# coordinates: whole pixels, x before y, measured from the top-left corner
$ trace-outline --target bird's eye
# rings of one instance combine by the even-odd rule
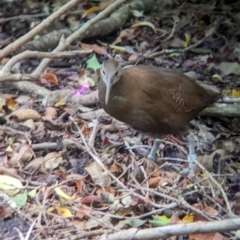
[[[117,71],[114,76],[117,76],[118,75],[118,71]]]
[[[105,71],[103,69],[103,73],[105,76]]]

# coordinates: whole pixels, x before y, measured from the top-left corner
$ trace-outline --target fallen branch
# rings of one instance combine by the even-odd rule
[[[102,19],[105,18],[123,3],[126,1],[124,0],[117,0],[111,4],[104,10],[101,12],[96,16],[90,20],[85,24],[77,31],[76,31],[71,35],[64,41],[60,41],[59,45],[51,52],[57,52],[62,51],[68,47],[69,47],[71,43],[77,40],[81,40],[82,39],[87,35],[89,31],[92,26],[93,25]],[[51,61],[51,59],[45,58],[38,67],[32,74],[36,77],[40,76],[40,75],[45,69]]]
[[[58,58],[71,57],[76,55],[87,54],[92,52],[92,50],[78,50],[74,51],[62,52],[52,53],[46,52],[30,51],[28,50],[24,52],[19,54],[14,57],[11,58],[1,70],[0,72],[0,81],[4,81],[4,77],[3,80],[1,77],[8,76],[6,77],[11,77],[7,75],[10,74],[10,72],[13,66],[18,62],[19,62],[24,59],[29,58]],[[19,75],[20,75],[19,80],[24,79],[24,75],[18,74]],[[17,78],[15,76],[14,80],[16,81]],[[26,77],[31,77],[31,74]]]
[[[47,27],[60,16],[68,10],[75,6],[76,4],[80,2],[80,0],[72,0],[68,2],[67,3],[52,14],[33,29],[23,36],[18,39],[14,42],[10,44],[6,47],[0,51],[0,58],[1,60],[4,56],[5,57],[11,53],[16,51],[25,43],[31,39],[44,29]]]
[[[236,118],[240,117],[240,104],[216,103],[203,110],[200,115],[206,116],[219,117],[236,117]]]
[[[179,224],[162,227],[143,229],[140,230],[136,228],[133,228],[115,233],[103,236],[98,239],[105,240],[122,240],[129,239],[133,240],[158,239],[169,238],[170,236],[189,235],[187,234],[199,233],[222,232],[237,230],[240,228],[240,218],[233,219],[223,220],[218,221],[208,222],[200,222]]]

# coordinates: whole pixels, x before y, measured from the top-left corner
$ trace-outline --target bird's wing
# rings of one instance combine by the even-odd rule
[[[203,109],[206,105],[201,98],[202,88],[195,81],[179,72],[177,70],[169,69],[165,69],[148,66],[137,66],[133,68],[137,71],[125,71],[124,74],[125,76],[125,73],[128,79],[135,82],[136,89],[133,93],[136,99],[139,99],[139,108],[148,108],[148,112],[152,114],[156,117],[161,121],[166,121],[174,118],[178,114],[180,115],[188,112],[195,111],[198,109]],[[141,78],[137,77],[141,75]]]

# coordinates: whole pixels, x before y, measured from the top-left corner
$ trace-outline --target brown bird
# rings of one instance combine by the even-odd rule
[[[154,66],[146,65],[140,65],[126,68],[122,68],[116,60],[110,59],[103,63],[100,69],[100,81],[98,86],[99,92],[99,100],[102,107],[107,113],[118,120],[126,123],[135,129],[145,133],[156,138],[166,135],[183,133],[187,131],[189,122],[193,119],[204,109],[214,102],[221,96],[219,92],[211,88],[205,84],[200,84],[195,80],[176,70],[172,69],[166,69]],[[148,157],[155,159],[156,148],[159,148],[159,143],[155,142],[154,147]]]

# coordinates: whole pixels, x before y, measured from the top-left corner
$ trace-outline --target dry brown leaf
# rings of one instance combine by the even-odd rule
[[[36,128],[35,122],[31,119],[29,119],[25,121],[19,124],[23,126],[24,126],[32,130],[35,130]]]
[[[21,146],[16,147],[9,162],[11,166],[15,166],[17,165],[21,167],[27,162],[34,156],[34,153],[30,145],[26,144],[22,144]]]
[[[147,158],[143,158],[139,160],[142,161],[143,161],[144,165],[144,168],[147,174],[147,176],[150,176],[150,173],[152,177],[156,177],[160,175],[160,172],[158,164],[154,161],[151,160]]]
[[[82,180],[76,180],[75,183],[76,181],[77,191],[75,192],[79,193],[82,193],[83,188],[84,184],[84,181]]]
[[[57,117],[57,109],[53,107],[46,107],[45,110],[45,116],[47,116],[52,119],[53,118]]]
[[[50,93],[43,99],[42,104],[42,105],[47,107],[52,106],[61,106],[66,105],[66,100],[67,102],[68,97],[74,95],[75,90],[71,89],[62,89]]]
[[[125,29],[123,30],[122,30],[117,38],[116,38],[112,44],[112,45],[116,45],[123,42],[124,41],[132,40],[133,39],[137,37],[141,32],[141,30],[139,29]]]
[[[41,83],[46,84],[48,84],[54,86],[58,86],[58,80],[55,74],[51,73],[44,73],[41,77]]]
[[[48,170],[52,170],[56,168],[60,164],[63,159],[62,157],[62,153],[60,152],[52,152],[48,153],[44,158],[44,161],[43,166]]]
[[[12,207],[4,206],[6,207],[1,207],[0,215],[0,219],[1,221],[6,218],[9,218],[15,211]]]
[[[76,214],[79,218],[83,218],[85,215],[86,214],[87,216],[91,214],[93,210],[89,207],[86,205],[82,203],[81,204],[77,211],[76,210]]]
[[[228,240],[228,238],[225,238],[222,234],[218,233],[201,233],[197,234],[190,234],[189,236],[190,240],[207,240],[205,239],[210,240]]]
[[[19,121],[25,121],[29,119],[31,119],[35,121],[40,119],[40,117],[41,117],[39,113],[33,109],[19,109],[13,112],[9,115],[8,114],[8,118],[16,117]]]
[[[92,130],[94,130],[90,127],[87,126],[89,125],[85,123],[85,125],[84,123],[81,129],[82,132],[87,139],[92,133]]]
[[[45,129],[60,131],[64,129],[65,128],[65,124],[62,122],[56,120],[48,119],[47,120],[47,116],[44,116],[43,118],[44,122],[44,126],[47,128]]]
[[[150,188],[151,187],[156,187],[159,183],[161,179],[161,177],[159,176],[155,177],[150,178],[148,182]]]
[[[107,55],[107,52],[105,48],[98,46],[100,45],[95,44],[91,44],[81,43],[81,48],[85,50],[93,50],[96,54],[103,55]]]
[[[97,195],[91,195],[87,196],[83,198],[82,197],[81,203],[88,203],[97,202],[101,202],[101,197]]]
[[[171,42],[170,42],[169,46],[174,48],[178,48],[182,47],[182,39],[176,36],[175,36]]]
[[[44,161],[44,157],[41,156],[41,157],[36,158],[28,163],[24,168],[25,170],[29,170],[31,168],[36,169],[40,167],[42,166],[40,165],[42,165]]]
[[[79,17],[76,15],[67,15],[65,22],[66,21],[68,25],[68,27],[72,29],[73,28],[79,27]]]
[[[78,229],[82,230],[86,229],[86,220],[83,220],[75,219],[70,222],[77,228],[75,229]]]
[[[9,168],[2,166],[0,166],[0,174],[5,175],[6,175],[19,179],[21,181],[23,180],[21,176],[19,176],[17,170],[13,168]]]
[[[139,56],[135,54],[133,54],[129,56],[128,61],[131,62],[136,62]]]
[[[16,109],[19,105],[17,101],[11,98],[7,98],[9,99],[6,99],[5,105],[9,108],[8,109],[12,110],[12,111]]]
[[[205,204],[201,204],[198,203],[191,205],[195,208],[203,211],[210,216],[214,216],[213,217],[218,215],[218,211],[213,208],[212,207]],[[200,218],[196,219],[196,216],[198,215],[194,215],[194,221],[200,220],[198,219]]]
[[[116,163],[114,162],[111,166],[110,164],[109,171],[112,173],[116,173],[120,172],[120,170]]]
[[[106,174],[99,164],[95,162],[93,162],[89,164],[89,165],[85,167],[85,169],[91,177],[92,181],[97,185],[103,187],[110,186],[111,182],[111,179],[107,172]]]
[[[176,213],[174,213],[171,218],[171,224],[183,223],[182,222],[181,220]]]
[[[223,155],[224,157],[225,151],[222,149],[218,149],[216,150],[209,155],[204,155],[201,161],[201,163],[206,170],[210,172],[214,171],[213,170],[213,161],[217,156],[217,159],[222,159]]]

